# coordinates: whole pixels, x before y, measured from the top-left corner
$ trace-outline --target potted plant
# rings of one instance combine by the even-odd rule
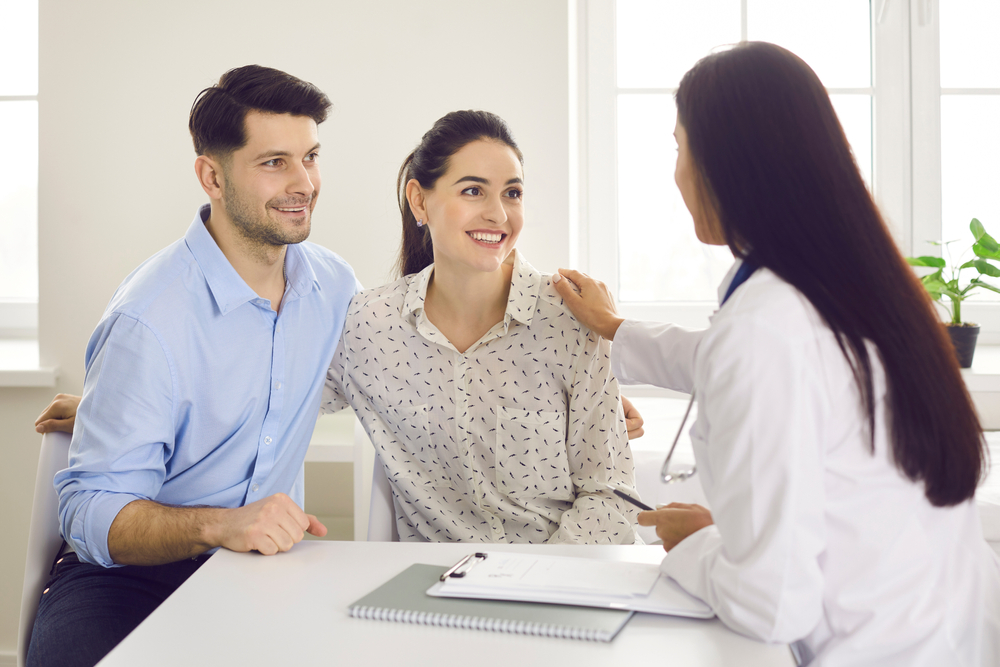
[[[925,256],[906,258],[911,266],[928,267],[935,270],[921,277],[921,281],[932,298],[948,312],[949,320],[945,325],[956,351],[961,369],[971,367],[979,330],[979,324],[962,322],[961,303],[980,287],[1000,294],[1000,288],[984,281],[983,276],[1000,277],[1000,268],[989,260],[1000,261],[1000,244],[988,234],[979,220],[973,217],[969,226],[975,241],[959,258],[960,262],[970,249],[976,257],[957,266],[952,258],[949,246],[958,241],[938,242],[929,242],[933,245],[942,246],[947,257]],[[975,269],[979,274],[964,285],[960,285],[960,273],[966,269]],[[950,308],[942,303],[942,296],[951,300]]]

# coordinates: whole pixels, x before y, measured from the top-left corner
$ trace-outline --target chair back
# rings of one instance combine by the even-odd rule
[[[24,667],[25,661],[40,597],[49,577],[50,568],[62,544],[58,521],[58,497],[53,485],[53,478],[56,473],[68,466],[68,452],[71,439],[69,434],[56,432],[43,434],[36,477],[26,556],[19,625],[17,660],[18,667]]]
[[[399,541],[395,512],[390,484],[378,455],[376,453],[373,469],[367,541]]]

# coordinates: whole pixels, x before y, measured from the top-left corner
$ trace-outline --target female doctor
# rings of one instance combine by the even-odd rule
[[[638,515],[642,525],[655,525],[668,553],[660,569],[704,601],[734,630],[767,641],[793,643],[803,665],[1000,665],[1000,563],[983,539],[973,496],[987,466],[981,429],[949,343],[922,288],[899,253],[863,181],[828,96],[814,72],[794,54],[768,43],[745,43],[702,59],[685,75],[676,94],[678,151],[675,179],[702,243],[729,246],[737,260],[719,291],[727,297],[704,332],[621,319],[605,286],[576,271],[560,271],[580,292],[556,275],[557,289],[579,320],[613,341],[612,369],[622,383],[649,383],[696,394],[700,407],[691,434],[701,484],[712,509],[678,504]]]

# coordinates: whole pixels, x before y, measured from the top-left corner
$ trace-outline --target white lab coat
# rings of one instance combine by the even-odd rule
[[[984,541],[974,500],[946,509],[931,506],[921,486],[908,481],[891,462],[886,423],[884,374],[872,346],[876,397],[875,456],[871,454],[855,380],[832,333],[805,297],[767,269],[759,269],[714,315],[709,330],[694,332],[671,326],[625,321],[616,334],[612,355],[613,370],[623,384],[647,383],[684,391],[697,390],[699,410],[691,435],[700,480],[716,523],[691,535],[668,553],[660,568],[687,590],[708,602],[724,623],[738,632],[767,641],[801,643],[821,666],[1000,665],[1000,561]],[[722,284],[728,286],[736,267]]]

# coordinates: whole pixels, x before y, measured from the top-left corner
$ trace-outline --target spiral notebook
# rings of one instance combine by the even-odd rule
[[[610,642],[630,619],[633,612],[626,610],[616,610],[527,602],[441,598],[428,596],[426,592],[448,568],[432,565],[414,564],[378,588],[349,606],[350,617],[542,636]]]

